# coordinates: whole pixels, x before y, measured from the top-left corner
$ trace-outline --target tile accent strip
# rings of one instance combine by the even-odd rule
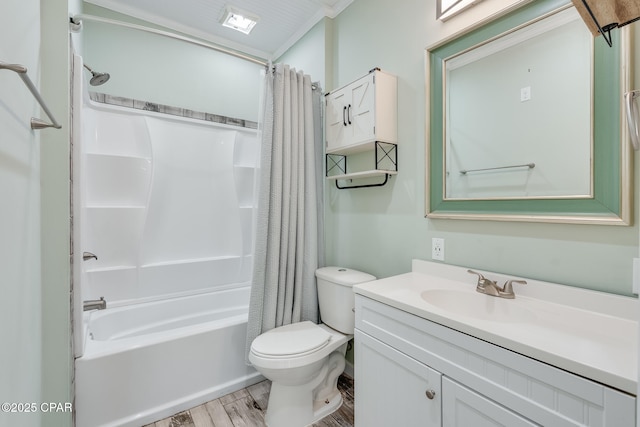
[[[194,119],[253,129],[257,129],[257,122],[242,119],[234,118],[208,113],[154,103],[122,97],[115,96],[107,94],[95,92],[88,92],[92,101],[111,105],[155,112]]]

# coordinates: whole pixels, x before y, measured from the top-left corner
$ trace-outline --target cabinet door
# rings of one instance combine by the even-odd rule
[[[443,427],[501,427],[505,426],[514,427],[531,427],[539,425],[526,419],[504,407],[446,377],[442,377],[442,407]]]
[[[441,377],[440,373],[357,330],[355,340],[355,402],[355,427],[388,427],[392,426],[413,427],[441,427]]]
[[[348,145],[372,141],[376,140],[375,129],[375,104],[376,98],[374,81],[375,73],[371,73],[349,86],[350,96],[347,111],[348,137]]]
[[[325,137],[327,150],[335,149],[345,145],[345,134],[347,130],[347,107],[350,101],[347,99],[347,92],[344,88],[326,96],[325,121]]]

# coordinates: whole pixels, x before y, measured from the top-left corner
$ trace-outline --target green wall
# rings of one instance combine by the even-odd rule
[[[41,23],[42,95],[62,125],[62,129],[42,131],[41,160],[41,194],[42,311],[43,327],[42,402],[73,402],[73,361],[71,349],[71,315],[70,311],[71,289],[70,255],[72,250],[70,243],[71,216],[70,211],[70,121],[70,58],[68,19],[69,11],[80,11],[80,0],[48,0],[41,2]],[[71,425],[72,414],[67,412],[57,413],[42,413],[42,425],[63,427]]]
[[[137,30],[87,20],[83,22],[82,37],[83,46],[79,51],[85,63],[96,71],[109,72],[112,78],[105,84],[97,87],[89,86],[88,90],[119,96],[252,121],[258,121],[259,99],[261,92],[263,66],[203,47],[166,37]],[[164,30],[156,25],[120,14],[85,2],[83,13]]]
[[[328,263],[359,269],[383,278],[410,271],[412,258],[431,260],[431,237],[445,238],[445,263],[499,272],[620,294],[631,295],[632,259],[638,256],[638,215],[635,209],[633,226],[611,226],[426,219],[425,214],[425,49],[499,11],[487,9],[497,2],[483,2],[445,23],[435,21],[435,2],[407,0],[392,2],[382,0],[356,1],[325,27],[332,41],[324,53],[332,63],[331,75],[326,77],[333,85],[326,85],[325,91],[344,85],[367,73],[372,67],[378,67],[398,76],[399,174],[384,187],[349,190],[338,190],[332,185],[326,185],[326,254]],[[287,60],[291,65],[304,69],[307,62],[303,56],[288,55]],[[312,48],[322,43],[303,39],[299,42]],[[636,33],[635,57],[640,58],[640,46]],[[639,187],[634,177],[636,201]],[[511,1],[513,6],[523,2]],[[635,64],[637,71],[640,59]]]
[[[70,252],[69,143],[69,55],[68,15],[70,7],[78,7],[79,0],[9,0],[3,3],[0,19],[0,36],[7,41],[0,46],[0,60],[26,65],[29,76],[62,128],[32,131],[29,126],[30,116],[48,118],[15,73],[0,71],[0,131],[0,185],[3,201],[0,211],[0,234],[3,238],[0,253],[0,334],[3,350],[0,354],[0,401],[12,403],[35,403],[36,413],[0,413],[0,425],[65,427],[72,424],[72,414],[68,412],[51,413],[42,411],[41,402],[71,403],[73,398],[70,320]]]
[[[0,402],[23,402],[40,401],[42,393],[42,317],[40,309],[42,305],[40,255],[41,244],[40,233],[40,155],[41,135],[30,131],[28,123],[31,116],[36,114],[37,103],[15,73],[0,69],[0,192],[2,199],[0,206],[0,289],[0,341],[3,347],[0,356]],[[27,67],[29,78],[36,79],[41,68],[39,54],[40,26],[29,26],[30,22],[39,21],[40,7],[37,1],[22,2],[14,0],[3,4],[0,16],[0,35],[3,39],[14,38],[20,34],[21,47],[13,43],[3,43],[0,47],[0,61],[19,63]],[[40,425],[40,414],[29,415],[6,413],[2,411],[0,415],[0,425],[35,426]]]
[[[311,76],[313,82],[319,82],[322,88],[329,87],[333,87],[332,76],[332,61],[331,50],[333,42],[332,38],[333,34],[332,28],[333,20],[327,18],[323,18],[294,45],[274,62],[281,62],[299,67],[307,74]]]

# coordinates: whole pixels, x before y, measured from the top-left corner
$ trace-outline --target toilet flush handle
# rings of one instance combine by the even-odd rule
[[[83,252],[83,260],[86,261],[90,259],[94,259],[96,260],[98,259],[96,255],[90,252]]]

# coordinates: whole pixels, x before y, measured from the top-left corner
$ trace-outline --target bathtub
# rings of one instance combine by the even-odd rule
[[[210,293],[89,312],[87,321],[84,355],[76,359],[75,381],[76,397],[76,427],[109,426],[141,426],[190,408],[265,379],[251,367],[246,365],[244,356],[249,295],[249,285]]]

